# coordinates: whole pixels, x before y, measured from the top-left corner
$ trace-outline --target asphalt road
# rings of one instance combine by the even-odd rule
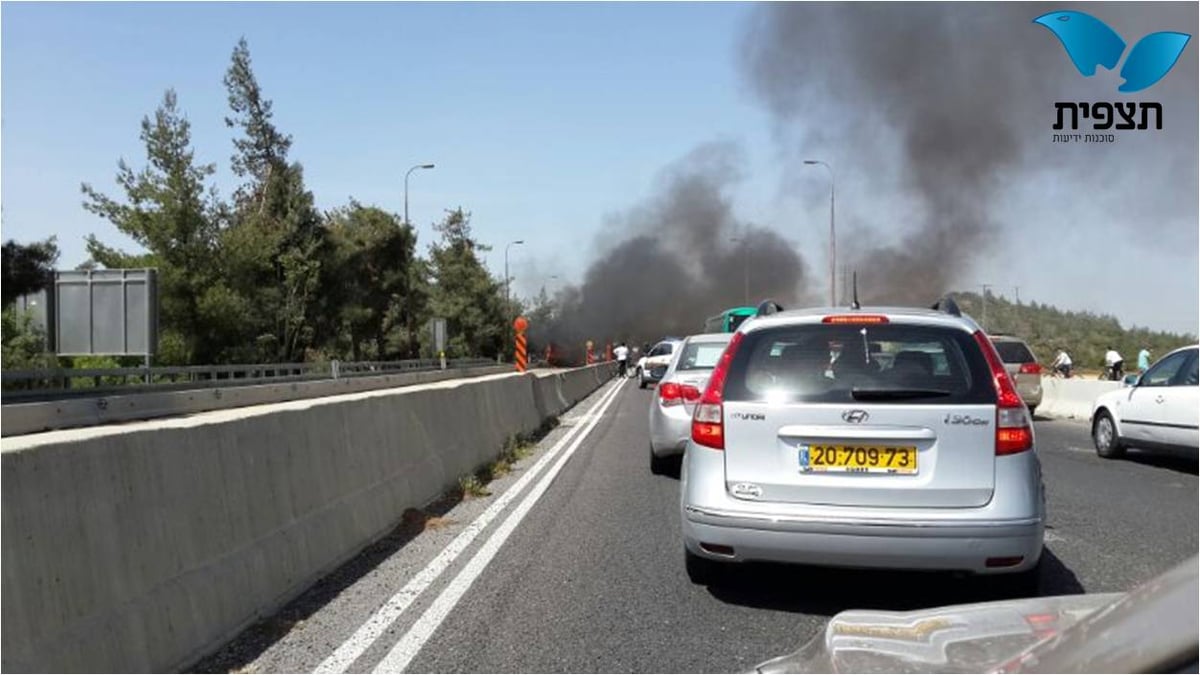
[[[607,407],[594,407],[611,387],[605,387],[574,409],[518,470],[493,484],[493,496],[434,507],[435,518],[393,535],[197,666],[197,670],[258,672],[311,671],[321,666],[358,672],[404,666],[409,672],[743,672],[763,660],[792,650],[811,637],[833,613],[850,608],[906,609],[1002,598],[985,581],[942,574],[847,571],[780,565],[746,565],[728,586],[711,589],[690,584],[683,570],[676,479],[649,473],[646,410],[653,393],[627,381]],[[1048,491],[1049,524],[1041,593],[1047,595],[1128,590],[1197,552],[1197,462],[1135,455],[1120,461],[1101,460],[1092,449],[1084,423],[1039,419],[1035,428]],[[539,470],[526,487],[427,588],[414,597],[402,593],[403,611],[395,611],[398,591],[429,567],[431,561],[529,472]],[[554,469],[548,461],[533,468],[557,442],[558,460],[573,446],[558,442],[567,436],[576,447],[552,482],[544,477]],[[513,514],[544,479],[546,489],[515,524]],[[500,544],[494,541],[506,529],[510,536]]]

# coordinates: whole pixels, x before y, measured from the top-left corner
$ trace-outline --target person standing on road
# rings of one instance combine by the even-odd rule
[[[1107,349],[1105,357],[1106,373],[1112,381],[1123,379],[1123,357],[1110,345]]]
[[[629,351],[624,342],[621,342],[614,350],[614,355],[618,364],[618,374],[620,378],[625,378],[627,370],[627,363]]]
[[[1147,348],[1143,347],[1138,354],[1138,364],[1139,374],[1143,373],[1150,367],[1151,351]]]
[[[1064,350],[1060,349],[1052,366],[1052,370],[1060,374],[1065,378],[1071,378],[1072,361],[1068,353]]]

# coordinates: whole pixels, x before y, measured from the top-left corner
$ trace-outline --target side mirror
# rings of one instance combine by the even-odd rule
[[[1129,374],[1124,377],[1122,385],[1124,387],[1137,387],[1140,383],[1140,375],[1134,374]]]

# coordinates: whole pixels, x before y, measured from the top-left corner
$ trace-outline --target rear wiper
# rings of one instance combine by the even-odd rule
[[[938,389],[916,388],[874,389],[853,388],[850,393],[855,400],[884,400],[948,396],[952,393],[946,390]]]

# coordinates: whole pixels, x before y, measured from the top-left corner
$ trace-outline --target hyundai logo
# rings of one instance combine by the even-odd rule
[[[850,423],[857,424],[865,422],[869,418],[869,414],[863,410],[848,410],[843,412],[841,416],[844,421]]]

